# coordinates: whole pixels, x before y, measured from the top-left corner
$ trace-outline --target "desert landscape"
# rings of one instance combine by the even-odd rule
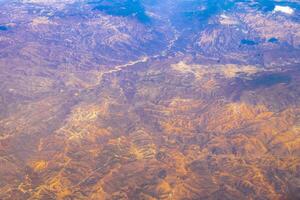
[[[96,200],[226,200],[295,200],[300,199],[300,3],[296,0],[279,1],[271,0],[249,1],[245,0],[66,0],[0,0],[0,200],[53,200],[77,200],[81,199]]]

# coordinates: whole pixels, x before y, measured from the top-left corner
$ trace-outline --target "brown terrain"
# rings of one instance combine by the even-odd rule
[[[0,200],[42,199],[137,200],[153,200],[157,199],[180,200],[222,199],[293,200],[300,199],[300,40],[300,23],[288,19],[283,15],[265,15],[252,11],[211,18],[208,23],[216,26],[209,26],[196,34],[194,41],[181,51],[168,53],[177,37],[168,27],[148,28],[134,20],[121,17],[101,14],[95,17],[84,19],[74,16],[55,17],[51,12],[65,10],[74,1],[27,1],[20,3],[7,3],[1,6],[0,18],[10,29],[0,33]],[[247,24],[250,37],[254,34],[263,40],[273,37],[280,39],[280,44],[263,42],[253,47],[233,42],[241,36],[236,24]],[[86,12],[84,5],[80,12]]]

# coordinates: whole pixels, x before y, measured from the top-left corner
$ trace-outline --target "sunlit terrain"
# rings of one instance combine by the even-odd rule
[[[275,0],[0,0],[0,200],[127,200],[300,200],[300,4],[298,0],[279,1]]]

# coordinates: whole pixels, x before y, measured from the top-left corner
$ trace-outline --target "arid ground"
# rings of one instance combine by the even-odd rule
[[[0,200],[190,200],[300,200],[300,4],[298,0],[277,1],[271,0],[63,0],[0,0]]]

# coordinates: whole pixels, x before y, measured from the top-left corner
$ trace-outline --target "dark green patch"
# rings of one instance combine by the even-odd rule
[[[171,20],[173,25],[178,26],[176,27],[189,26],[196,27],[198,26],[205,25],[208,20],[212,17],[224,11],[226,11],[230,9],[234,6],[235,3],[231,1],[226,1],[214,0],[206,1],[188,0],[184,0],[179,2],[175,9],[176,11],[174,15]]]
[[[165,170],[160,170],[158,174],[158,177],[162,179],[166,178],[167,176],[167,171]]]
[[[283,83],[287,84],[291,82],[291,78],[289,75],[277,73],[275,74],[265,74],[255,77],[251,80],[250,80],[246,83],[251,87],[249,88],[265,87],[269,87],[278,84]]]
[[[8,27],[3,25],[0,25],[0,31],[7,31],[8,29]]]
[[[277,43],[279,40],[276,38],[273,37],[269,39],[268,42],[273,43]]]
[[[120,1],[114,0],[101,0],[99,1],[93,1],[88,3],[94,5],[95,5],[94,10],[98,10],[106,13],[107,14],[115,16],[129,17],[129,16],[137,18],[140,22],[145,23],[150,21],[150,17],[146,15],[144,7],[141,2],[140,0],[118,0]]]
[[[251,40],[246,39],[242,39],[240,43],[243,45],[250,45],[251,46],[259,44],[258,43],[258,42]]]

